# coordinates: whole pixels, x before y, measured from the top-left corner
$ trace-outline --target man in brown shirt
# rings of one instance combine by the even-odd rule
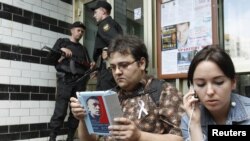
[[[182,141],[180,126],[180,119],[183,112],[182,106],[182,98],[178,93],[177,89],[167,82],[157,83],[159,85],[152,85],[153,82],[159,80],[147,75],[146,69],[148,65],[148,53],[145,45],[137,36],[119,36],[111,42],[108,52],[109,57],[110,68],[118,87],[114,89],[118,94],[123,113],[123,117],[118,117],[113,120],[118,124],[109,126],[110,136],[106,137],[99,137],[95,135],[89,135],[83,120],[86,113],[85,109],[81,107],[77,99],[71,97],[71,105],[74,116],[80,120],[79,128],[79,136],[80,140],[89,141],[95,141],[103,139],[106,140],[113,140],[138,141]],[[159,89],[158,99],[153,97],[152,93],[152,89]]]

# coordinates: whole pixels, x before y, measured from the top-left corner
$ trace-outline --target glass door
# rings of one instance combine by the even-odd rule
[[[92,10],[90,8],[95,6],[95,1],[90,1],[92,2],[85,3],[84,6],[84,18],[85,24],[87,28],[86,28],[84,44],[87,48],[88,51],[91,58],[92,59],[93,59],[93,55],[95,39],[96,34],[97,30],[97,27],[95,19],[93,18],[93,14],[94,14]]]

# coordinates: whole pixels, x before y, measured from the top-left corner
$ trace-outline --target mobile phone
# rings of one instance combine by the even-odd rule
[[[194,98],[198,98],[198,96],[194,90],[194,96],[193,94]]]
[[[191,84],[190,89],[194,91],[194,93],[193,97],[195,98],[198,98],[198,95],[197,95],[195,90],[194,89],[193,84],[192,86]]]
[[[196,91],[194,91],[194,96],[193,94],[194,98],[195,98],[199,100],[199,98],[197,94],[196,95]]]

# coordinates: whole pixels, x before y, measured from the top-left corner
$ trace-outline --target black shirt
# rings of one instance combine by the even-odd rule
[[[85,47],[79,43],[75,43],[66,38],[59,38],[56,42],[52,49],[54,49],[58,51],[63,47],[70,49],[72,52],[72,57],[63,59],[62,62],[55,64],[57,71],[68,73],[77,74],[84,74],[90,67],[90,58],[87,51]]]

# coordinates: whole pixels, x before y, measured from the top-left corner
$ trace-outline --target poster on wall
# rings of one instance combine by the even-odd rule
[[[162,59],[161,63],[162,69],[161,71],[163,75],[183,73],[187,73],[190,63],[196,53],[204,47],[204,46],[212,44],[212,17],[211,0],[171,0],[161,4],[161,59]]]

